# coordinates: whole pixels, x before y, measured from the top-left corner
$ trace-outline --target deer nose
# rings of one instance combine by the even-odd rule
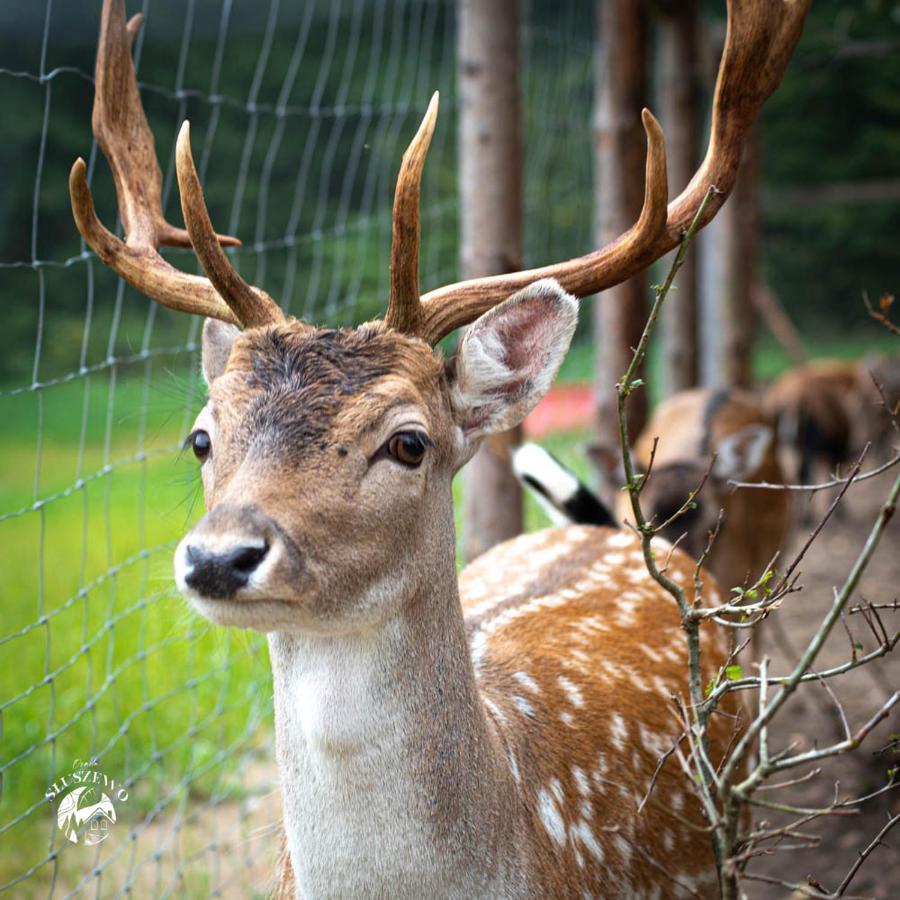
[[[269,551],[269,543],[258,540],[251,543],[245,543],[223,550],[211,551],[196,544],[188,544],[184,550],[187,570],[184,574],[184,582],[192,590],[205,597],[216,599],[226,599],[248,584],[252,575]]]

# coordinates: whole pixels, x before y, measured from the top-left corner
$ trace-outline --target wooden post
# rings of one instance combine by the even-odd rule
[[[639,217],[643,198],[646,143],[639,112],[646,104],[647,12],[644,0],[598,0],[596,7],[598,62],[596,67],[594,140],[595,176],[596,246],[603,246],[632,225]],[[625,371],[642,332],[647,312],[647,277],[642,274],[604,292],[594,305],[595,365],[595,386],[597,401],[597,444],[606,451],[617,452],[618,438],[615,385]],[[646,418],[646,390],[637,390],[630,396],[628,407],[628,425],[630,436],[635,438]]]
[[[468,278],[498,274],[522,268],[522,163],[519,64],[519,1],[513,0],[460,0],[457,53],[458,83],[460,101],[459,146],[461,209],[460,217],[462,277]],[[509,448],[520,440],[517,431],[488,439],[464,471],[464,554],[468,561],[497,543],[518,534],[522,528],[522,497],[509,463]]]
[[[662,4],[658,20],[657,79],[661,119],[666,136],[670,197],[677,196],[686,186],[696,170],[699,158],[702,129],[700,106],[699,10],[697,0],[678,0],[674,3]],[[696,245],[687,256],[677,276],[676,287],[667,298],[662,315],[663,361],[663,391],[665,397],[698,384],[697,332],[698,322],[698,280],[697,249]],[[667,257],[662,266],[667,270],[672,260]]]

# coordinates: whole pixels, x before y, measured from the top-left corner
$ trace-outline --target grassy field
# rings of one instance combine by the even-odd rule
[[[2,726],[0,843],[17,851],[0,860],[0,885],[41,863],[60,839],[43,794],[49,784],[68,771],[75,759],[98,757],[102,771],[130,783],[129,815],[132,822],[190,797],[235,796],[242,790],[234,769],[237,757],[263,751],[270,733],[271,693],[266,648],[261,636],[209,628],[171,590],[171,554],[175,542],[203,511],[195,460],[177,449],[202,401],[202,388],[192,379],[137,367],[114,373],[104,371],[34,392],[0,393],[0,449],[4,462],[0,478],[0,595],[3,613],[0,634],[0,722]],[[578,471],[586,470],[580,435],[567,434],[547,441],[551,449]],[[560,378],[567,382],[590,378],[590,347],[574,349]],[[761,375],[769,378],[787,362],[764,344],[757,364]],[[845,340],[821,347],[822,354],[859,355],[874,348]],[[528,527],[544,524],[539,511],[528,502]],[[46,877],[46,866],[34,876],[38,882]]]
[[[260,740],[259,720],[269,715],[271,692],[264,644],[254,636],[213,630],[189,612],[171,588],[171,553],[175,540],[202,510],[195,467],[177,449],[198,403],[190,398],[195,386],[159,372],[148,389],[147,381],[132,370],[113,380],[106,372],[34,392],[0,397],[2,470],[0,477],[0,593],[3,609],[0,642],[0,714],[2,721],[2,792],[0,808],[0,843],[18,852],[1,856],[0,884],[46,858],[53,822],[43,795],[48,785],[70,770],[74,760],[98,757],[102,771],[132,782],[128,811],[135,817],[164,802],[177,803],[186,790],[204,797],[220,791],[232,767],[221,765],[231,747],[250,748]]]

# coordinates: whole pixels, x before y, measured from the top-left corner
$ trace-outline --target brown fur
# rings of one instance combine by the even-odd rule
[[[485,635],[485,650],[475,652],[477,683],[492,705],[493,724],[520,775],[523,788],[519,801],[529,812],[528,837],[546,896],[578,896],[611,890],[642,897],[661,885],[662,896],[679,896],[678,883],[712,890],[711,842],[689,781],[673,759],[665,765],[644,812],[636,814],[661,754],[671,747],[683,730],[669,697],[685,696],[686,645],[674,600],[647,577],[637,538],[622,532],[585,526],[545,531],[497,547],[464,569],[459,582],[472,642]],[[713,754],[719,758],[737,727],[736,705],[731,703],[712,725]],[[702,632],[706,680],[725,659],[725,644],[716,628]],[[528,572],[534,556],[569,541],[573,548],[563,558],[516,583],[511,573]],[[562,844],[551,839],[539,813],[541,792],[555,804],[565,836]],[[693,562],[676,550],[668,572],[691,593]],[[507,598],[480,608],[502,582]],[[515,679],[520,671],[532,678],[537,691]],[[602,848],[603,859],[596,858],[591,835]]]

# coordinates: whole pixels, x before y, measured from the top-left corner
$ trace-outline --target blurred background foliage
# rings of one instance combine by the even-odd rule
[[[453,5],[439,0],[405,4],[317,2],[263,6],[227,4],[227,33],[223,40],[223,5],[216,0],[154,0],[136,50],[144,100],[166,174],[167,215],[180,222],[176,192],[172,190],[171,148],[181,119],[188,116],[214,222],[245,241],[234,260],[245,275],[279,297],[292,312],[322,322],[346,324],[379,314],[384,304],[391,190],[401,151],[434,87],[442,91],[442,116],[426,175],[423,276],[428,287],[457,277]],[[900,4],[886,0],[817,0],[784,83],[764,108],[761,125],[763,181],[763,263],[765,278],[805,334],[814,336],[861,323],[861,290],[874,296],[897,289],[900,211]],[[115,294],[117,281],[94,262],[85,265],[68,206],[66,175],[76,154],[88,157],[99,211],[111,224],[115,207],[108,170],[91,143],[92,72],[98,11],[83,4],[56,4],[42,52],[46,10],[25,0],[8,0],[0,8],[0,60],[6,135],[0,145],[0,289],[8,299],[0,379],[16,385],[55,377],[113,354],[133,352],[145,339],[147,304],[142,300],[88,303]],[[527,258],[535,264],[590,247],[592,3],[527,3],[525,47]],[[153,325],[155,344],[183,343],[186,325],[163,310]],[[710,24],[722,20],[722,3],[706,3]],[[45,327],[38,370],[34,372],[37,329]],[[177,264],[195,269],[191,255],[174,252]],[[396,53],[414,38],[415,52]],[[52,315],[39,316],[41,300]]]
[[[803,331],[837,330],[861,324],[861,290],[873,296],[897,292],[900,272],[897,249],[900,244],[900,4],[891,0],[863,0],[852,5],[835,0],[816,0],[808,18],[803,37],[781,87],[765,105],[761,119],[763,194],[763,263],[765,278]]]

